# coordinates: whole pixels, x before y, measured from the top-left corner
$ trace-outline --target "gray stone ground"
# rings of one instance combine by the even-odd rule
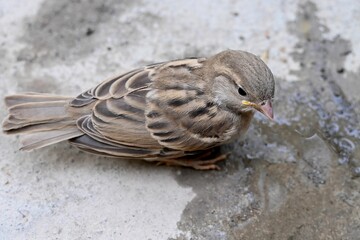
[[[190,56],[207,56],[228,48],[247,50],[266,57],[277,81],[275,108],[276,122],[269,122],[258,115],[245,139],[224,147],[222,151],[232,153],[220,171],[201,172],[183,168],[157,167],[150,163],[113,160],[86,154],[64,143],[28,153],[18,151],[19,144],[16,137],[0,135],[0,239],[259,239],[360,239],[360,131],[359,127],[360,101],[360,1],[321,1],[279,0],[259,1],[140,1],[31,0],[0,0],[0,97],[16,92],[33,91],[74,95],[95,85],[105,78],[145,64]],[[0,111],[0,118],[5,117],[5,111]],[[0,108],[5,109],[2,101]]]

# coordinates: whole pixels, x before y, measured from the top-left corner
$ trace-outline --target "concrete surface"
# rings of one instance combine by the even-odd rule
[[[258,115],[246,139],[224,147],[223,151],[231,153],[231,157],[222,167],[222,171],[200,172],[189,169],[158,167],[148,163],[113,160],[89,155],[63,143],[29,153],[17,151],[19,144],[15,137],[0,135],[0,239],[235,239],[360,239],[360,131],[359,127],[360,101],[360,2],[355,0],[319,1],[282,0],[256,1],[143,1],[27,0],[0,0],[0,97],[16,92],[35,91],[74,95],[98,83],[105,78],[145,64],[190,56],[207,56],[228,48],[247,50],[260,55],[268,52],[268,64],[276,76],[277,86],[275,106],[276,122],[271,123]],[[5,111],[0,111],[0,118],[5,117]],[[2,101],[0,108],[5,109]]]

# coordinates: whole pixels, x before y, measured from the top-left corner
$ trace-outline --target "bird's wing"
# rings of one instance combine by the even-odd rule
[[[78,112],[91,108],[90,114],[85,114],[77,120],[77,127],[86,134],[70,141],[80,148],[91,152],[105,155],[123,157],[134,157],[143,158],[156,155],[160,152],[163,147],[150,134],[145,126],[146,94],[148,93],[151,82],[150,74],[157,65],[153,65],[142,69],[138,69],[110,79],[103,82],[94,88],[79,95],[69,105]]]

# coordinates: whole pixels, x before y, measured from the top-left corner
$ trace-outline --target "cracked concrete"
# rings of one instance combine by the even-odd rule
[[[360,35],[356,27],[360,25],[360,4],[356,1],[280,1],[224,1],[220,4],[208,1],[100,1],[24,1],[0,1],[0,96],[23,91],[34,91],[73,95],[93,86],[106,77],[149,63],[191,56],[207,56],[227,48],[248,50],[259,55],[268,54],[268,63],[277,79],[275,108],[276,122],[270,122],[257,115],[246,138],[223,147],[222,151],[232,153],[220,171],[202,172],[181,168],[157,167],[149,163],[113,160],[86,154],[64,143],[28,153],[19,151],[16,137],[0,136],[1,151],[0,164],[0,239],[235,239],[360,239],[360,142],[359,115]]]

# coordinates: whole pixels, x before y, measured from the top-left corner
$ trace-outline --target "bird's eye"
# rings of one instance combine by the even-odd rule
[[[238,88],[238,93],[242,96],[246,96],[247,94],[245,90],[241,87]]]

